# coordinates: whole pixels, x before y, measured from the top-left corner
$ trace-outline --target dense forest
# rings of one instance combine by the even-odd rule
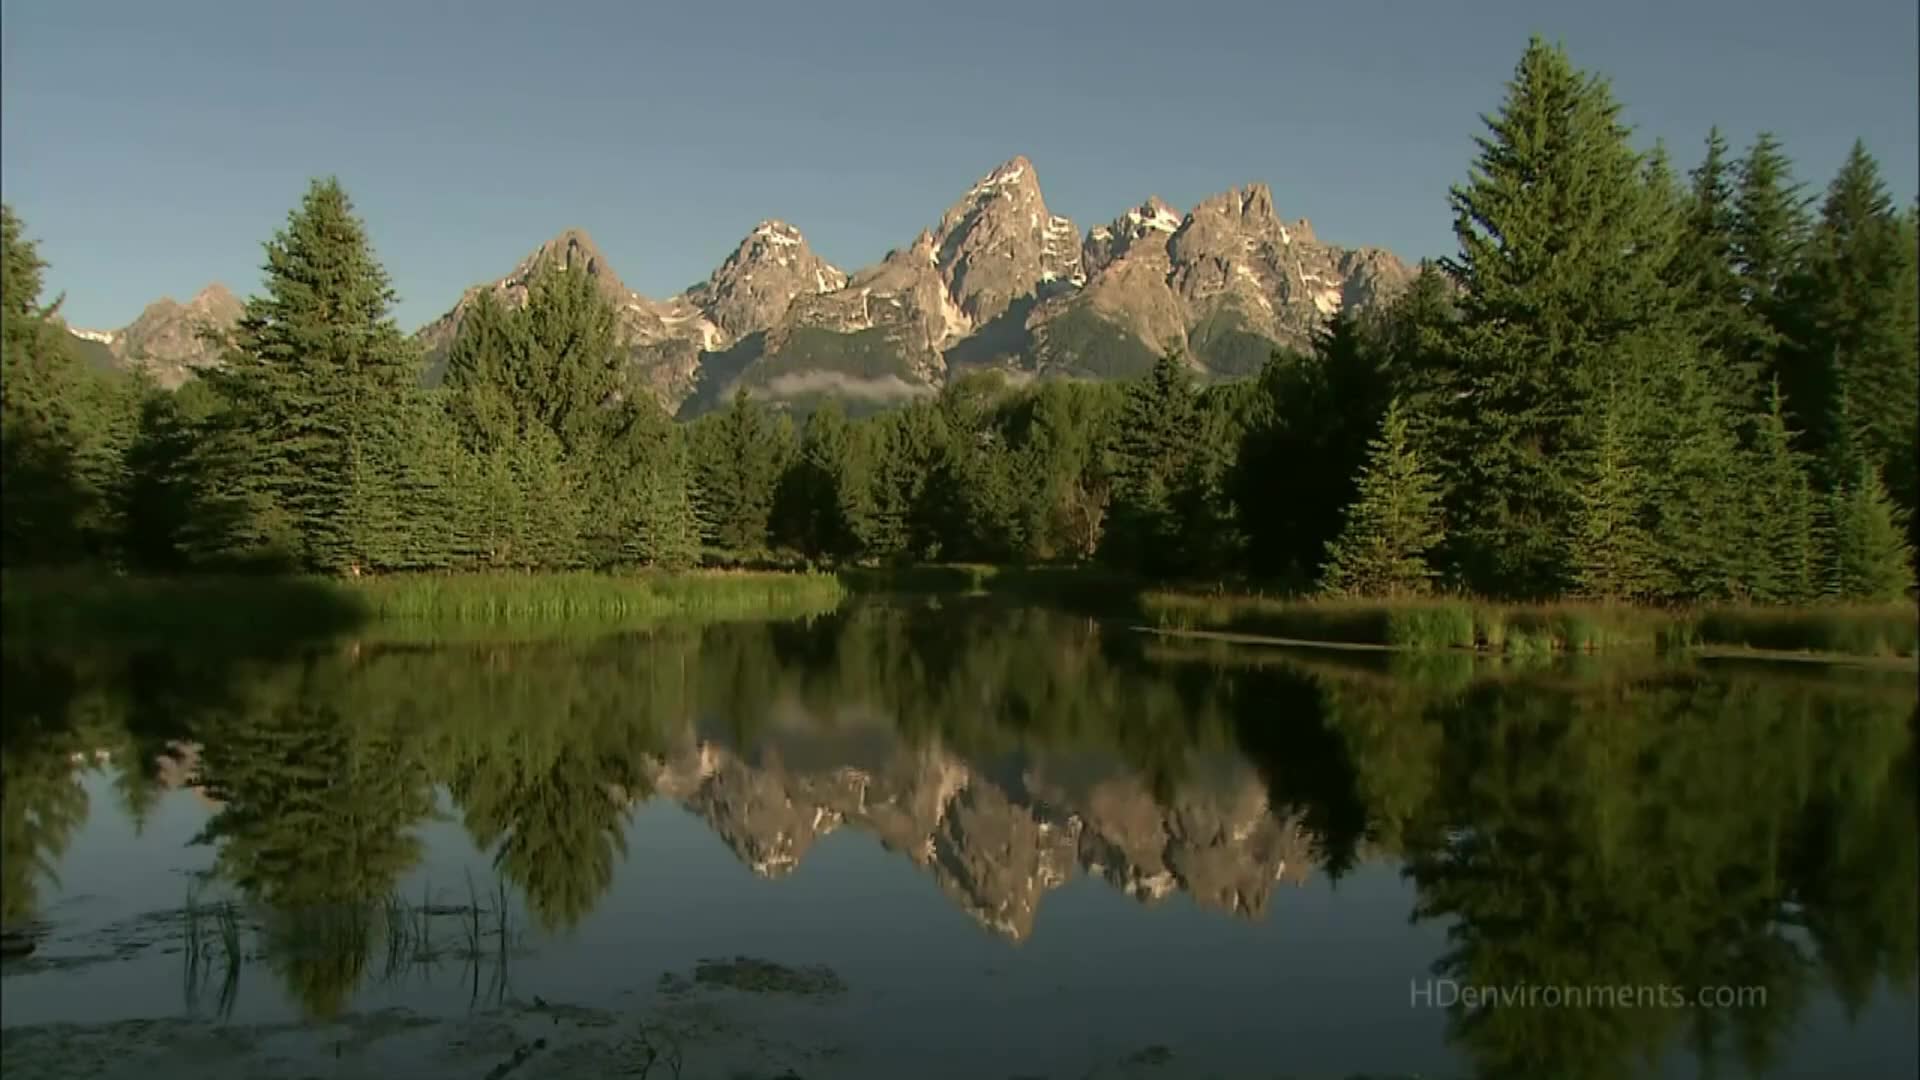
[[[1384,309],[1333,316],[1309,353],[1276,353],[1255,379],[1201,386],[1178,355],[1135,382],[1019,381],[1001,373],[958,374],[938,396],[854,422],[829,406],[798,420],[746,397],[684,425],[630,386],[608,303],[582,270],[543,270],[521,309],[482,302],[462,324],[441,386],[424,388],[419,351],[389,316],[396,296],[347,195],[335,180],[317,180],[266,249],[263,287],[225,342],[225,363],[172,392],[80,364],[41,288],[42,261],[11,208],[4,215],[4,552],[7,566],[88,561],[148,572],[249,567],[353,574],[426,569],[684,567],[705,563],[1094,560],[1148,577],[1253,581],[1347,595],[1402,595],[1446,588],[1520,599],[1573,595],[1641,601],[1896,599],[1911,590],[1920,482],[1920,207],[1896,208],[1866,148],[1857,145],[1819,198],[1804,192],[1781,145],[1766,134],[1738,153],[1715,131],[1697,167],[1678,173],[1664,148],[1636,149],[1606,80],[1576,69],[1562,50],[1535,40],[1520,60],[1465,179],[1448,194],[1458,246]]]

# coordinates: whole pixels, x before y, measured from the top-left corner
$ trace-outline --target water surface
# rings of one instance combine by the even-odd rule
[[[416,644],[344,639],[251,654],[173,649],[5,650],[4,917],[37,945],[0,969],[7,1075],[202,1076],[1313,1077],[1912,1076],[1916,1067],[1915,691],[1910,673],[1645,662],[1529,666],[1177,646],[1063,613],[951,600],[860,605],[807,623],[691,625],[588,640]],[[1532,996],[1473,1010],[1446,1000],[1462,986]]]

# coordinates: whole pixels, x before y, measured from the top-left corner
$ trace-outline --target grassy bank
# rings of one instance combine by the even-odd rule
[[[0,630],[23,639],[128,638],[259,638],[323,636],[385,626],[415,635],[438,626],[467,630],[487,626],[582,627],[605,629],[668,619],[786,618],[821,613],[838,605],[846,593],[837,578],[825,574],[704,572],[680,575],[524,574],[397,575],[351,580],[316,577],[250,577],[238,576],[130,577],[78,570],[67,572],[8,572],[0,582]]]
[[[1143,584],[1139,579],[1099,568],[1076,566],[1003,566],[955,563],[872,568],[848,567],[838,571],[841,579],[853,593],[943,593],[967,595],[993,595],[1081,612],[1119,617],[1137,615]]]
[[[1911,659],[1920,651],[1920,615],[1912,604],[1824,605],[1784,608],[1727,606],[1676,609],[1571,601],[1546,604],[1510,604],[1456,597],[1386,601],[1332,600],[1224,592],[1199,586],[1156,586],[1132,577],[1090,567],[1002,567],[979,564],[942,564],[840,571],[852,592],[918,592],[997,596],[1108,617],[1133,619],[1161,628],[1417,651],[1466,650],[1518,659],[1585,654],[1708,650]]]
[[[1698,648],[1762,650],[1821,655],[1912,658],[1920,636],[1920,615],[1912,604],[1820,605],[1795,608],[1724,607],[1673,609],[1571,602],[1539,605],[1514,605],[1450,598],[1397,601],[1302,600],[1259,596],[1147,592],[1138,601],[1144,619],[1154,627],[1369,645],[1406,650],[1468,650],[1517,657],[1573,653],[1662,652]]]

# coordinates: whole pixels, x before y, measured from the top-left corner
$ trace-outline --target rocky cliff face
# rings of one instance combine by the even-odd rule
[[[176,389],[197,371],[220,362],[221,346],[203,336],[204,331],[223,336],[233,328],[243,313],[243,303],[225,287],[214,282],[203,289],[183,305],[169,297],[153,302],[126,328],[110,331],[70,329],[85,354],[96,355],[103,346],[106,355],[99,360],[103,364],[147,372],[162,386]]]
[[[1210,776],[1161,805],[1137,778],[1109,779],[1087,786],[1055,777],[1044,763],[1030,763],[1010,784],[940,748],[901,746],[834,757],[851,763],[809,769],[785,760],[776,744],[744,755],[702,740],[657,763],[651,787],[706,820],[740,860],[769,879],[790,872],[819,838],[843,826],[861,829],[923,869],[956,904],[987,929],[1018,942],[1031,934],[1042,898],[1080,871],[1094,875],[1146,903],[1183,890],[1203,905],[1251,917],[1264,913],[1277,882],[1304,883],[1311,865],[1310,841],[1298,821],[1269,809],[1260,777],[1239,760],[1214,762]]]
[[[799,230],[783,222],[769,220],[759,223],[706,282],[688,291],[685,299],[704,313],[727,337],[736,340],[757,331],[766,331],[782,319],[796,297],[834,292],[846,287],[847,275],[814,253]]]

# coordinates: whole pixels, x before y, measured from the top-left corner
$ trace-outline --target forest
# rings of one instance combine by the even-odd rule
[[[1254,378],[1201,385],[1177,354],[1137,381],[1089,382],[958,372],[937,396],[854,421],[830,404],[800,418],[739,394],[716,412],[679,424],[631,379],[608,302],[583,270],[544,269],[520,309],[483,301],[462,324],[440,386],[424,387],[419,347],[392,320],[395,291],[347,194],[335,179],[316,180],[265,249],[264,284],[224,343],[225,363],[169,392],[133,373],[90,370],[68,350],[57,301],[42,302],[44,261],[11,207],[4,212],[4,380],[0,390],[5,566],[100,565],[138,573],[252,569],[358,575],[413,571],[874,565],[923,562],[1092,563],[1150,578],[1247,582],[1288,592],[1391,597],[1443,591],[1528,600],[1574,597],[1656,603],[1895,600],[1911,593],[1920,483],[1920,206],[1897,207],[1869,151],[1858,143],[1820,195],[1806,191],[1779,141],[1763,133],[1739,151],[1714,131],[1692,169],[1676,168],[1664,146],[1637,149],[1608,82],[1537,39],[1524,52],[1449,204],[1458,252],[1431,263],[1386,307],[1332,317],[1309,351],[1277,351]]]

